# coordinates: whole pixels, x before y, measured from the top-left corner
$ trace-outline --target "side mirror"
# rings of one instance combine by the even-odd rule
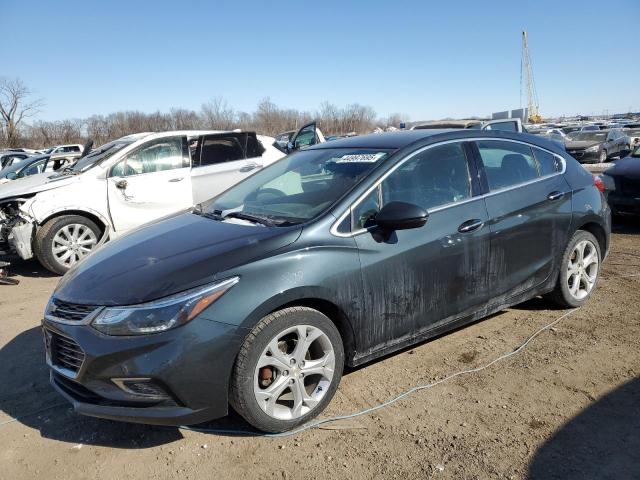
[[[7,178],[9,180],[15,180],[17,178],[17,174],[14,172],[10,172],[8,173],[7,173],[5,178]]]
[[[425,210],[418,206],[403,202],[390,202],[381,209],[375,217],[375,222],[377,226],[384,230],[390,231],[412,229],[422,227],[427,222],[428,214]]]
[[[286,147],[287,153],[290,153],[294,151],[295,150],[295,146],[291,141],[287,142],[287,146]]]

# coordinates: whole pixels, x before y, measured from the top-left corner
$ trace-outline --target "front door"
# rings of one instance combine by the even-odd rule
[[[146,223],[189,207],[193,204],[190,171],[190,165],[186,137],[176,136],[151,140],[130,153],[110,170],[107,182],[110,215],[116,231],[122,233]]]
[[[216,196],[250,175],[260,170],[263,166],[261,155],[264,149],[258,141],[255,134],[243,132],[233,132],[220,134],[205,135],[194,141],[193,150],[193,168],[191,173],[192,179],[194,203],[200,203]]]
[[[369,319],[369,328],[359,331],[358,343],[364,346],[364,354],[389,346],[389,338],[397,343],[464,315],[487,300],[487,262],[489,254],[489,230],[486,225],[487,214],[483,198],[474,198],[477,188],[472,187],[472,167],[467,158],[467,147],[462,143],[456,142],[430,147],[413,154],[352,209],[352,228],[359,251],[364,291],[364,318]],[[378,228],[369,226],[375,213],[384,205],[393,201],[402,201],[420,206],[429,212],[427,223],[418,229],[396,231],[387,236],[381,236]]]
[[[486,202],[491,233],[491,249],[490,274],[491,296],[501,302],[533,288],[547,280],[566,245],[572,212],[570,188],[563,176],[564,160],[550,152],[520,142],[501,140],[484,140],[477,142],[483,181],[488,192]]]

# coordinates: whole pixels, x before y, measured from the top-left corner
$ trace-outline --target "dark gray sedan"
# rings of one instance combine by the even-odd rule
[[[320,414],[337,390],[345,364],[354,367],[542,294],[564,307],[576,307],[587,302],[598,280],[601,264],[609,248],[610,212],[597,180],[555,144],[527,134],[474,130],[419,130],[356,137],[320,144],[288,156],[191,211],[151,224],[103,246],[66,274],[51,297],[43,323],[51,383],[82,414],[125,421],[172,425],[191,424],[227,415],[229,404],[257,429],[274,432],[290,429]]]

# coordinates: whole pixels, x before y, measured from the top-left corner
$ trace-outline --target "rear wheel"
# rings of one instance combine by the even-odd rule
[[[335,393],[342,375],[344,360],[343,346],[339,332],[329,318],[314,309],[303,307],[291,307],[271,314],[261,320],[247,337],[237,358],[231,383],[230,402],[237,412],[257,429],[269,432],[279,432],[292,429],[321,413]]]
[[[100,229],[94,222],[84,217],[76,215],[66,215],[52,219],[39,229],[36,235],[34,248],[36,256],[42,265],[50,271],[57,274],[62,275],[86,256],[98,245],[100,237]]]
[[[564,252],[560,266],[560,270],[556,286],[549,296],[554,301],[564,308],[578,307],[584,304],[591,295],[599,277],[601,258],[599,243],[591,233],[580,230],[575,233]]]

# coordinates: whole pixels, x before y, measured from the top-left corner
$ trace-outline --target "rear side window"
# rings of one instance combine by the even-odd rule
[[[521,143],[488,140],[477,142],[481,159],[483,164],[490,190],[496,190],[509,187],[536,179],[540,176],[537,164],[530,147]]]
[[[537,148],[533,148],[534,155],[539,165],[541,175],[544,176],[554,174],[562,171],[562,167],[561,160],[555,155],[546,151]]]
[[[259,157],[264,153],[265,149],[254,134],[243,133],[226,134],[206,136],[201,139],[194,140],[190,146],[194,158],[200,158],[199,166],[205,166]]]
[[[245,158],[242,146],[238,138],[232,136],[226,137],[204,138],[201,149],[200,166],[204,166],[228,162],[240,160]]]

